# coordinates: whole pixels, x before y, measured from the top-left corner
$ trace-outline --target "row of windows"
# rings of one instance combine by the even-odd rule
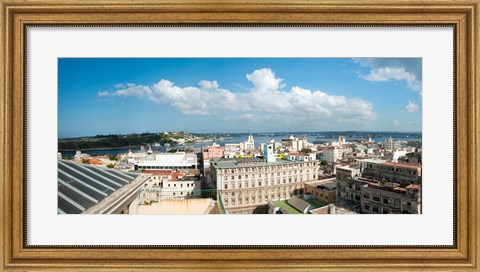
[[[231,180],[236,180],[235,177],[236,176],[224,176],[223,179],[224,181]],[[291,175],[287,176],[283,176],[282,174],[281,178],[288,178],[286,177],[292,178],[292,177]],[[252,175],[251,174],[250,179],[255,179],[255,176],[256,175]],[[266,174],[264,176],[266,181],[267,179],[268,181],[268,175]],[[249,179],[249,176],[247,175],[245,175],[245,180]],[[238,180],[241,180],[242,178],[243,177],[239,175],[238,178]],[[262,178],[262,175],[257,175],[256,177],[261,178]],[[275,175],[270,175],[272,180],[275,176]],[[276,175],[277,178],[278,179],[280,179],[280,175]],[[299,176],[298,177],[302,177],[304,175],[297,175]],[[307,177],[309,173],[309,171],[308,170],[307,173]],[[295,177],[297,177],[297,176],[292,176]],[[302,174],[302,172],[299,173]]]
[[[195,167],[194,165],[188,166],[144,166],[138,165],[138,170],[144,170],[153,169],[151,170],[158,169],[195,169]]]
[[[170,186],[172,185],[172,183],[167,183],[167,187],[173,187],[177,187],[177,183],[173,183],[173,185],[174,186]],[[186,186],[187,188],[192,187],[192,188],[194,187],[194,183],[186,183]],[[180,186],[178,187],[182,188],[184,187],[184,183],[180,183]]]
[[[250,191],[246,191],[245,194],[261,194],[262,191],[266,196],[269,192],[272,194],[275,192],[279,193],[281,191],[286,191],[293,192],[295,188],[296,189],[298,189],[301,187],[298,185],[294,185],[296,186],[291,185],[289,186],[284,186],[271,188],[270,190],[260,190]],[[236,195],[238,196],[242,196],[243,195],[243,191],[239,191],[235,192],[236,191],[232,191],[230,192],[225,192],[221,195],[225,198],[227,198],[231,195],[232,197]]]
[[[262,174],[253,174],[249,175],[248,174],[244,175],[238,175],[238,179],[242,179],[243,176],[244,178],[245,179],[258,177],[262,177]],[[301,168],[300,170],[288,171],[288,175],[296,174],[298,173],[302,174],[303,172],[303,170]],[[274,172],[270,172],[270,177],[279,176],[282,174],[282,172],[276,172],[276,176]],[[230,177],[231,180],[235,179],[236,175],[230,175],[232,176],[224,176],[224,180],[226,180]],[[269,173],[264,173],[263,175],[266,179],[269,175]],[[307,169],[305,173],[309,173],[311,169]],[[283,175],[287,175],[287,172],[283,170]]]
[[[376,169],[393,172],[400,173],[407,173],[411,175],[417,175],[417,171],[401,167],[394,167],[383,165],[371,164],[367,164],[366,167],[368,169]]]
[[[393,198],[385,196],[381,196],[376,194],[372,195],[372,198],[369,197],[371,197],[369,193],[364,193],[363,195],[363,199],[367,201],[371,200],[370,199],[374,202],[382,203],[388,205],[392,205],[395,207],[400,207],[400,199],[397,198]]]
[[[368,204],[364,204],[363,208],[363,212],[370,212],[378,214],[380,213],[387,214],[391,213],[391,209],[383,207],[378,207],[380,206],[373,205],[371,211],[370,209],[370,205]]]
[[[269,171],[285,169],[292,168],[305,167],[316,166],[316,162],[305,162],[307,163],[291,164],[287,164],[272,166],[266,166],[250,167],[246,167],[231,169],[218,169],[219,174],[220,173],[239,173],[263,171]]]
[[[281,177],[267,179],[263,180],[261,179],[249,181],[243,181],[245,182],[237,181],[239,182],[234,181],[228,182],[229,181],[224,181],[223,185],[224,189],[230,189],[243,188],[241,187],[247,188],[252,187],[250,188],[265,186],[270,186],[283,184],[290,183],[302,182],[304,180],[302,176],[296,176],[287,178],[286,177],[280,178]],[[317,175],[313,175],[313,179],[315,179]],[[308,180],[308,175],[307,178]]]
[[[292,197],[292,194],[288,194],[285,192],[281,193],[275,193],[277,194],[272,193],[268,199],[268,195],[264,195],[264,196],[260,195],[248,197],[230,198],[225,198],[224,201],[224,205],[227,206],[245,205],[256,204],[264,202],[266,203],[270,200],[283,198],[287,198],[287,195]]]

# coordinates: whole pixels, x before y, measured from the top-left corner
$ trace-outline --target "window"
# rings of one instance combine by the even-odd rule
[[[226,182],[224,185],[224,189],[228,189],[228,184]],[[170,187],[170,186],[169,185],[169,187]]]
[[[245,181],[245,188],[248,188],[248,181]]]
[[[225,199],[225,203],[224,201],[225,206],[228,206],[228,199]]]
[[[370,195],[368,193],[364,193],[363,196],[364,199],[368,199],[369,200],[370,199]]]
[[[374,213],[379,213],[379,207],[377,206],[373,206],[373,209],[372,209]]]
[[[394,207],[399,207],[400,205],[400,199],[395,198],[394,201]]]
[[[390,209],[386,208],[383,208],[383,214],[389,214],[390,213]]]
[[[373,201],[378,202],[380,201],[380,197],[379,196],[375,196],[374,194],[373,199]]]
[[[230,199],[233,201],[231,201],[233,206],[234,204],[235,206],[235,198]]]
[[[389,204],[390,202],[390,198],[386,197],[383,197],[383,203],[385,204]]]
[[[262,186],[262,184],[261,180],[258,180],[258,186]]]
[[[370,206],[368,204],[364,204],[364,210],[369,211],[370,211]]]
[[[240,181],[238,184],[238,188],[242,188],[242,183]]]
[[[241,175],[238,175],[238,179],[241,179]]]

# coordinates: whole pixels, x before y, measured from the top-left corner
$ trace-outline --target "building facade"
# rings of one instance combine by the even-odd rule
[[[210,166],[210,160],[214,158],[222,158],[224,155],[224,148],[219,145],[214,144],[211,146],[206,146],[202,147],[202,153],[203,165],[204,169],[209,168]]]
[[[336,184],[335,180],[330,181],[332,182],[321,182],[323,181],[308,182],[304,184],[305,192],[306,193],[310,193],[314,199],[318,201],[326,204],[335,203],[336,199]]]
[[[389,162],[374,160],[362,160],[357,162],[357,166],[351,167],[352,166],[337,167],[336,174],[336,191],[337,201],[347,203],[352,209],[362,213],[405,213],[414,214],[421,213],[421,166],[403,165],[399,165]]]
[[[422,175],[421,170],[421,165],[415,164],[397,163],[380,160],[367,159],[363,160],[358,160],[357,163],[359,166],[363,177],[379,181],[386,182],[396,182],[404,185],[417,184],[421,184],[421,179]]]
[[[148,155],[145,157],[134,160],[134,169],[137,170],[163,169],[197,169],[197,157],[195,153],[176,152],[178,153],[161,153]]]
[[[242,159],[224,160],[216,160],[212,163],[211,170],[212,179],[218,191],[221,195],[226,209],[229,213],[266,213],[268,209],[268,201],[287,199],[294,195],[303,193],[304,183],[308,181],[312,181],[317,179],[317,161],[309,162],[287,161],[284,160],[268,163],[263,160],[255,159]]]

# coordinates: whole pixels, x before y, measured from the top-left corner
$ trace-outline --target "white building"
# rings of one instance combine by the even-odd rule
[[[248,140],[244,142],[240,143],[240,148],[245,151],[249,151],[255,149],[254,141],[254,137],[251,135],[249,135]]]
[[[80,151],[76,151],[75,155],[74,156],[74,160],[79,161],[79,160],[88,159],[90,158],[90,155],[85,153],[83,153]]]
[[[212,179],[222,197],[226,210],[230,213],[260,213],[268,211],[268,202],[273,201],[287,199],[293,195],[302,194],[304,189],[304,183],[307,182],[317,180],[317,161],[310,162],[288,161],[281,160],[274,162],[267,162],[263,160],[253,159],[242,159],[228,160],[223,159],[212,162]]]
[[[390,137],[389,139],[385,140],[384,144],[383,142],[384,148],[384,149],[393,151],[394,150],[398,149],[402,147],[402,141],[395,141]]]
[[[229,152],[240,153],[241,149],[240,144],[225,144],[224,152],[225,150],[225,152]]]
[[[334,163],[341,159],[341,153],[339,148],[335,146],[329,146],[324,148],[323,157],[329,164]]]
[[[292,161],[312,161],[316,160],[316,154],[314,153],[309,154],[305,154],[294,152],[292,152],[287,155],[288,159]]]
[[[139,158],[134,161],[135,170],[152,169],[197,169],[197,157],[195,153],[176,152],[178,153],[162,153],[149,155],[143,158]]]

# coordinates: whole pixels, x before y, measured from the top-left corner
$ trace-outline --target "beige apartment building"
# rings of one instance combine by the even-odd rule
[[[216,159],[212,161],[211,168],[212,179],[216,187],[222,198],[225,208],[229,214],[268,213],[268,201],[287,199],[294,195],[302,194],[305,182],[317,180],[317,173],[318,161],[307,162],[299,161],[284,161],[266,162],[265,160],[253,158],[254,159]]]
[[[416,168],[422,166],[412,165],[397,165],[393,166],[391,162],[377,162],[369,163],[373,168],[363,165],[364,161],[354,167],[346,166],[337,168],[336,182],[337,200],[351,206],[355,211],[370,214],[383,214],[400,213],[417,214],[421,213],[421,169]]]

